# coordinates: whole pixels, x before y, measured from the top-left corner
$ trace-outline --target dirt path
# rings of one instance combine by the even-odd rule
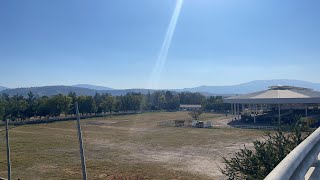
[[[214,125],[225,126],[229,126],[228,123],[232,121],[231,117],[221,117],[214,120]]]

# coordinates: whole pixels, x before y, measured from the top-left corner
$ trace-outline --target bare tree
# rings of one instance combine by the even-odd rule
[[[203,112],[200,110],[195,110],[197,109],[191,111],[190,110],[189,115],[193,118],[191,119],[198,120],[201,115]]]

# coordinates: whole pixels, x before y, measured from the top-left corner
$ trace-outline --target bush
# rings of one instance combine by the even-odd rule
[[[239,152],[235,153],[234,157],[229,158],[223,157],[225,165],[224,169],[221,169],[221,172],[225,175],[231,180],[236,179],[252,179],[256,180],[263,179],[281,162],[284,158],[310,134],[304,131],[303,127],[298,122],[295,126],[278,128],[280,129],[275,132],[266,132],[265,140],[259,140],[253,141],[253,149],[248,149],[245,145]]]

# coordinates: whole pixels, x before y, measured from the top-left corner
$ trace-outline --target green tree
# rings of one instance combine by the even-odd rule
[[[106,112],[113,113],[111,112],[115,110],[115,105],[116,101],[114,97],[109,95],[110,96],[106,96],[102,102],[101,101],[100,106],[104,112]]]
[[[96,113],[97,109],[96,103],[95,102],[93,98],[94,97],[88,96],[79,96],[77,99],[79,106],[79,112],[83,114],[86,113],[84,114],[92,113]]]
[[[162,96],[161,94],[158,98],[158,105],[159,109],[164,109],[167,101],[166,100],[166,96],[162,94]]]
[[[143,108],[141,109],[146,110],[151,110],[152,108],[152,104],[153,106],[152,101],[152,97],[150,91],[148,91],[147,95],[145,95],[143,99],[142,106]]]
[[[49,98],[50,97],[44,96],[38,99],[37,100],[36,105],[37,103],[37,107],[36,112],[38,116],[43,117],[48,117],[50,113]]]
[[[4,120],[5,114],[5,105],[4,100],[0,99],[0,120]]]
[[[63,111],[63,99],[62,95],[57,95],[50,97],[47,105],[49,106],[50,113],[49,114],[50,116],[54,116],[56,117],[60,116]]]
[[[180,98],[180,104],[201,104],[205,101],[206,97],[199,93],[198,93],[183,92],[179,94]]]
[[[122,96],[116,96],[115,99],[115,111],[117,112],[122,111]]]
[[[103,112],[103,108],[100,106],[103,102],[106,97],[110,95],[108,94],[103,94],[101,95],[98,93],[97,92],[93,98],[97,106],[97,113],[101,113]]]
[[[165,100],[162,98],[166,98],[164,97],[160,98],[161,95],[162,97],[163,93],[162,91],[156,91],[153,93],[152,94],[150,98],[151,110],[160,110],[162,105],[161,104],[160,100],[162,99],[163,102]]]
[[[37,105],[36,102],[37,99],[34,94],[30,91],[28,94],[27,100],[28,106],[26,110],[26,117],[29,118],[35,116],[36,114],[37,107],[35,106]]]
[[[165,109],[171,111],[177,110],[178,109],[180,104],[179,102],[180,100],[179,95],[173,95],[170,91],[170,95],[168,95],[167,90],[166,95],[166,102]]]
[[[26,115],[26,111],[28,107],[28,103],[27,103],[26,99],[23,98],[23,96],[17,95],[14,96],[8,99],[5,110],[6,110],[6,115],[12,119],[10,120],[14,120],[13,121],[17,119],[24,120],[25,120],[27,116]]]
[[[141,108],[143,98],[141,94],[142,93],[134,93],[129,95],[130,101],[130,110],[137,111],[141,110],[142,106]]]
[[[55,117],[62,115],[60,114],[64,114],[66,115],[69,111],[71,105],[72,99],[71,97],[62,95],[63,94],[58,94],[60,95],[51,96],[53,97],[49,98],[47,104],[48,108],[50,111],[49,115],[52,116],[57,116]]]
[[[219,111],[224,110],[230,110],[230,105],[224,103],[223,101],[223,97],[219,96],[211,96],[202,102],[202,107],[203,105],[204,110],[210,111],[211,110]]]
[[[62,96],[62,111],[66,116],[69,112],[71,107],[75,105],[72,104],[72,98],[68,96]]]
[[[71,105],[69,109],[68,114],[75,114],[75,103],[77,100],[77,96],[75,92],[69,92],[68,97],[72,98],[71,99]]]

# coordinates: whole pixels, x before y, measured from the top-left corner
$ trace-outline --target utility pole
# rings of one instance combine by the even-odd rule
[[[8,119],[6,119],[6,147],[7,159],[7,163],[8,177],[7,176],[8,180],[11,180],[11,170],[10,155],[10,148],[9,139],[9,135],[8,122],[9,124]]]
[[[78,103],[76,102],[75,104],[77,120],[77,127],[78,135],[80,150],[80,154],[82,166],[82,170],[83,180],[87,180],[87,176],[86,165],[84,152],[83,145],[82,134],[80,122],[80,116],[79,112]]]

